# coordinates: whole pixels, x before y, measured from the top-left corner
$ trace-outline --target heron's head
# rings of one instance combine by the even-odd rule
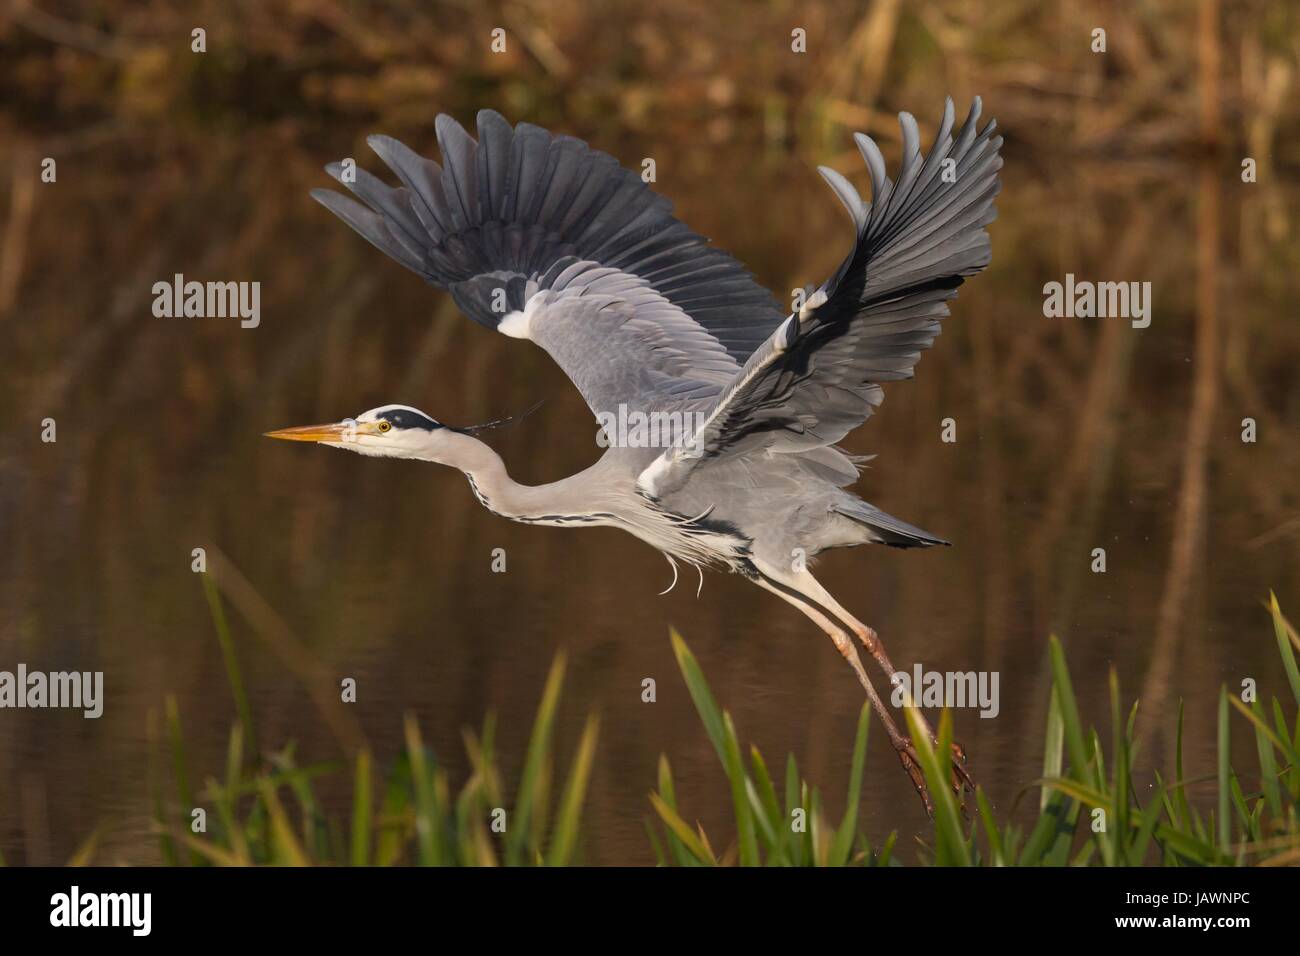
[[[307,441],[350,450],[370,456],[439,460],[439,447],[455,439],[449,437],[468,431],[444,425],[418,409],[402,405],[385,405],[364,412],[354,419],[350,418],[334,423],[288,428],[264,433],[268,437],[297,441]]]

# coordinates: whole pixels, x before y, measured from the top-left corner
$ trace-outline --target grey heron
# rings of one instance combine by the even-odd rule
[[[922,351],[931,345],[959,285],[988,264],[1002,140],[993,120],[980,127],[978,97],[959,130],[948,98],[931,150],[923,155],[915,118],[901,113],[902,171],[891,181],[880,148],[863,133],[854,137],[871,179],[871,201],[865,202],[846,178],[828,167],[818,169],[853,219],[854,245],[831,277],[805,294],[788,315],[737,261],[672,216],[672,204],[611,157],[578,140],[484,110],[477,115],[477,141],[446,114],[435,121],[442,166],[387,136],[367,140],[402,184],[394,188],[354,165],[325,168],[361,202],[330,190],[312,190],[312,196],[392,258],[451,295],[464,314],[490,329],[535,343],[559,363],[599,420],[621,409],[684,416],[690,434],[657,445],[615,440],[594,465],[561,481],[528,487],[511,480],[500,456],[476,436],[486,427],[453,428],[410,406],[385,405],[340,422],[268,432],[271,437],[319,443],[368,455],[416,459],[457,467],[485,508],[508,519],[547,526],[619,526],[676,561],[737,572],[800,610],[829,636],[858,678],[928,811],[932,805],[915,751],[874,688],[854,643],[859,641],[893,684],[896,672],[876,632],[843,607],[814,577],[807,562],[824,550],[873,543],[908,549],[948,543],[873,506],[849,491],[864,462],[836,446],[881,404],[883,383],[910,378]],[[973,787],[961,748],[955,747],[955,788]]]

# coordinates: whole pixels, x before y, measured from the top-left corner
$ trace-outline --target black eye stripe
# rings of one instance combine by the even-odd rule
[[[422,429],[431,431],[443,427],[440,423],[419,413],[404,409],[396,409],[382,413],[380,419],[388,421],[394,428],[409,429]]]

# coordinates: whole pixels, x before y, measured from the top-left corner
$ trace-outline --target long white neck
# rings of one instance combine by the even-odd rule
[[[522,485],[511,479],[500,456],[483,442],[467,434],[446,430],[433,433],[433,447],[417,457],[457,468],[465,474],[475,495],[483,505],[493,512],[515,520],[550,523],[556,516],[578,516],[591,514],[590,502],[584,501],[578,489],[571,487],[574,479],[536,486]]]

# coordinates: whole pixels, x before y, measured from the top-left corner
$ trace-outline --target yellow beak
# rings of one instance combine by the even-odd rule
[[[353,440],[358,432],[365,426],[360,423],[349,422],[345,423],[334,423],[287,428],[264,433],[264,437],[295,441],[322,442],[344,442]]]

